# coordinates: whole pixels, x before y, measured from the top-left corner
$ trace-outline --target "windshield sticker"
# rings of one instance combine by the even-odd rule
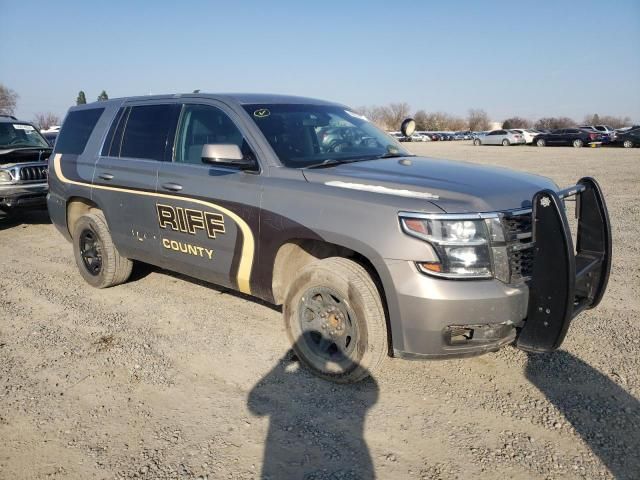
[[[13,124],[14,129],[18,130],[33,131],[36,129],[33,126],[24,124]]]
[[[382,186],[352,183],[337,181],[331,181],[324,184],[330,186],[370,192],[411,198],[432,199],[439,199],[439,196],[428,192],[420,192],[401,189],[394,189]]]
[[[267,109],[262,108],[254,111],[253,116],[259,118],[264,118],[270,116],[270,111]]]
[[[369,120],[363,115],[358,114],[354,112],[348,111],[350,110],[345,110],[345,113],[355,118],[357,118],[368,122]]]

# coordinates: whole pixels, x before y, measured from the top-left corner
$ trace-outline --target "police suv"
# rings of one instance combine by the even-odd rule
[[[54,225],[71,243],[82,278],[97,289],[126,283],[134,261],[146,262],[243,292],[283,307],[285,326],[297,356],[316,374],[336,382],[355,382],[375,371],[387,356],[428,358],[462,356],[492,351],[508,343],[532,352],[552,351],[560,345],[574,316],[599,303],[606,288],[611,262],[611,232],[606,208],[598,183],[587,177],[562,190],[549,179],[504,169],[414,156],[361,115],[343,105],[299,97],[249,94],[197,94],[121,98],[70,108],[50,160],[48,208]],[[565,202],[575,200],[578,223],[575,246],[567,220]],[[415,124],[410,120],[403,122],[403,135],[410,136]]]

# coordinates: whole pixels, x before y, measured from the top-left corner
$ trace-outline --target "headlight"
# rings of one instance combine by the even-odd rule
[[[452,219],[436,218],[413,218],[409,216],[401,216],[401,224],[405,233],[427,241],[436,249],[440,262],[417,262],[418,268],[425,273],[448,278],[489,278],[493,276],[490,240],[503,240],[499,219],[495,225],[488,219],[470,218]]]
[[[4,182],[3,183],[12,181],[12,177],[9,171],[5,170],[0,170],[0,182]]]

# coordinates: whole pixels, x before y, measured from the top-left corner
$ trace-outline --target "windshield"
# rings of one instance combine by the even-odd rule
[[[336,106],[285,104],[255,104],[244,106],[284,165],[293,168],[302,168],[320,164],[324,162],[362,160],[385,156],[404,156],[409,154],[392,136],[378,129],[364,117],[353,112]]]
[[[50,148],[48,143],[32,125],[23,123],[0,123],[0,147],[5,149],[10,148],[30,147],[39,148]]]

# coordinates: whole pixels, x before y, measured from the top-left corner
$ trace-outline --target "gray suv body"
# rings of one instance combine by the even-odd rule
[[[596,306],[605,290],[610,267],[611,239],[606,207],[596,181],[587,178],[562,191],[548,178],[492,167],[414,156],[363,117],[342,105],[295,96],[189,94],[118,99],[70,108],[50,160],[48,208],[54,225],[72,243],[80,273],[92,286],[105,287],[125,282],[135,259],[225,286],[282,306],[287,330],[297,355],[318,375],[338,382],[357,381],[377,368],[385,357],[450,357],[482,353],[510,343],[531,351],[551,351],[561,344],[571,319],[582,310]],[[563,202],[574,197],[581,206],[577,245],[573,246]],[[353,129],[343,143],[323,142],[322,133],[332,128]]]

